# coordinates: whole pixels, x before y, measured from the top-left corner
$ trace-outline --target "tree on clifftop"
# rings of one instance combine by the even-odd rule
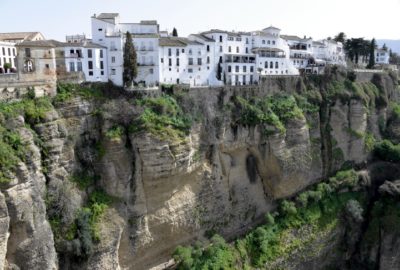
[[[375,39],[372,39],[371,44],[370,42],[369,55],[369,62],[367,68],[372,69],[375,65],[375,52],[376,44]]]
[[[123,79],[124,85],[131,85],[136,77],[137,75],[137,57],[135,49],[133,43],[132,39],[132,35],[128,32],[126,34],[126,40],[124,48],[124,62]]]
[[[346,39],[346,36],[344,32],[340,32],[339,34],[334,37],[334,39],[337,43],[338,42],[344,43]]]
[[[172,36],[174,37],[178,37],[178,33],[176,28],[174,27],[172,32]]]

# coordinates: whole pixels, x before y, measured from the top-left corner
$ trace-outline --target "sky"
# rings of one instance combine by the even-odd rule
[[[65,35],[86,33],[90,37],[90,16],[104,12],[120,13],[121,22],[137,22],[141,20],[157,20],[160,25],[160,29],[172,31],[175,26],[180,36],[185,36],[214,28],[226,30],[246,31],[259,30],[272,25],[282,29],[282,33],[286,34],[311,37],[319,39],[335,36],[339,32],[345,32],[348,37],[358,37],[384,39],[400,39],[400,0],[279,0],[141,0],[10,0],[0,0],[0,11],[1,15],[0,32],[39,31],[43,33],[47,39],[65,40]]]

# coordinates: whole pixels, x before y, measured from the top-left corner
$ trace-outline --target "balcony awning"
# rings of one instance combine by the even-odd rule
[[[260,47],[252,49],[253,54],[254,53],[263,52],[280,52],[284,53],[284,50],[278,48],[270,47]]]

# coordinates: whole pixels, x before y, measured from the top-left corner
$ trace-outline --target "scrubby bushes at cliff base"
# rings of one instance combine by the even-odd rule
[[[300,194],[293,200],[283,200],[280,204],[277,211],[266,216],[266,225],[260,226],[242,239],[237,240],[231,244],[226,244],[220,236],[214,236],[208,246],[204,248],[199,244],[192,247],[178,247],[173,255],[178,264],[178,269],[250,269],[263,267],[267,264],[273,262],[279,258],[286,258],[292,251],[305,249],[308,244],[315,240],[321,232],[334,229],[340,222],[339,215],[345,209],[359,216],[363,214],[359,211],[358,205],[363,205],[364,201],[362,194],[351,190],[357,186],[358,176],[354,170],[340,172],[326,183],[320,183],[313,188]],[[301,232],[305,226],[308,233],[302,236],[295,232]],[[341,190],[348,190],[345,192],[337,192]],[[294,233],[298,237],[291,237]]]

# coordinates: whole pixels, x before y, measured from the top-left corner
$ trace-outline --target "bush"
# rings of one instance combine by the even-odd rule
[[[281,212],[285,215],[294,215],[298,212],[297,211],[295,204],[293,202],[285,200],[283,200],[280,205]]]
[[[400,162],[400,145],[394,145],[391,141],[387,140],[384,140],[380,142],[376,144],[375,144],[373,153],[375,157],[385,161],[394,162]]]
[[[359,179],[358,176],[357,172],[355,170],[351,169],[352,170],[341,171],[337,172],[337,174],[329,179],[329,183],[331,187],[337,189],[349,187],[353,187],[357,185]]]
[[[115,126],[111,128],[106,132],[106,137],[112,140],[117,140],[121,138],[124,133],[124,128],[121,126]]]
[[[192,120],[189,116],[184,114],[181,108],[173,97],[169,96],[163,96],[158,98],[150,98],[138,101],[138,105],[143,107],[144,109],[143,113],[130,125],[129,130],[132,133],[136,133],[145,131],[150,133],[161,140],[172,141],[179,141],[183,140],[188,136],[192,124]]]

